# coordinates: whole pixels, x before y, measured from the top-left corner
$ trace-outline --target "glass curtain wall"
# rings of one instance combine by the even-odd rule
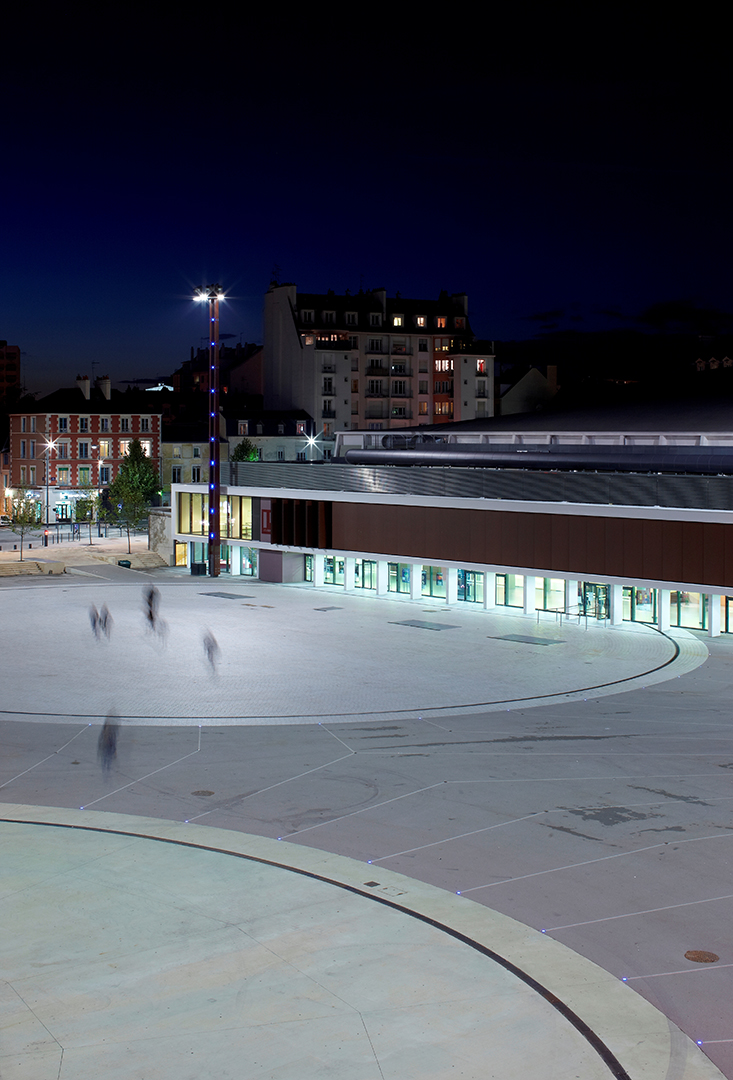
[[[484,576],[483,572],[464,570],[459,568],[457,572],[457,598],[459,601],[483,603],[484,597]]]
[[[446,594],[446,590],[444,573],[442,567],[423,565],[422,572],[422,595],[445,598]]]
[[[388,563],[388,591],[398,593],[410,594],[410,572],[411,568],[410,564],[396,563]]]

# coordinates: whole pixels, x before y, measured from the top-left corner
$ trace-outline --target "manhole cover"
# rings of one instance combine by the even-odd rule
[[[214,792],[209,790],[198,790],[190,793],[195,796],[210,796],[214,794]]]
[[[245,594],[235,594],[226,592],[214,591],[202,592],[201,595],[205,595],[235,600],[252,599],[255,597]]]
[[[545,646],[564,643],[564,641],[559,639],[552,640],[517,634],[510,634],[496,637],[489,635],[488,637],[494,640],[507,641]]]
[[[699,963],[712,963],[717,961],[720,959],[718,955],[710,951],[698,950],[688,950],[684,955],[687,960]]]
[[[412,627],[435,631],[447,630],[461,627],[451,624],[441,624],[418,620],[406,620],[404,621],[390,623],[393,625],[407,626]]]

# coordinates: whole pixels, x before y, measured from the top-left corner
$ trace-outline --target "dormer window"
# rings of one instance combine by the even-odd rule
[[[455,317],[455,329],[465,329],[465,317]]]
[[[335,312],[331,311],[324,311],[323,315],[324,323],[329,324],[334,324],[335,320]]]
[[[352,326],[357,325],[357,313],[353,312],[346,312],[346,324]]]
[[[381,326],[381,314],[377,313],[370,313],[370,325],[373,327],[377,327]]]
[[[436,319],[436,327],[440,329],[446,329],[446,316],[437,316]]]
[[[393,327],[403,327],[403,315],[395,315],[393,318]]]
[[[426,317],[422,315],[418,315],[416,318],[416,325],[419,327],[426,327]]]
[[[311,310],[305,310],[300,313],[303,323],[312,323],[313,321],[314,312]]]

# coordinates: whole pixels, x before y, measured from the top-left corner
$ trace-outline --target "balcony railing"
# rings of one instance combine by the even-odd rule
[[[372,364],[367,366],[366,371],[366,375],[369,376],[385,377],[389,374],[389,370],[386,366]]]
[[[368,390],[364,393],[366,398],[385,398],[389,396],[388,392],[385,390]]]
[[[336,412],[333,410],[322,409],[321,416],[324,419],[334,419],[336,416]]]

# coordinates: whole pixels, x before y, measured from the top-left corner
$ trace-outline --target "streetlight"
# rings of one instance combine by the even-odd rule
[[[49,490],[50,468],[50,455],[56,444],[56,440],[45,438],[45,476],[46,498],[45,528],[44,531],[44,546],[48,546],[49,516]]]
[[[218,283],[198,289],[193,299],[198,302],[209,302],[209,383],[208,406],[209,458],[209,508],[208,553],[209,575],[215,577],[220,575],[220,554],[221,546],[220,523],[220,455],[219,432],[219,301],[225,298]]]

